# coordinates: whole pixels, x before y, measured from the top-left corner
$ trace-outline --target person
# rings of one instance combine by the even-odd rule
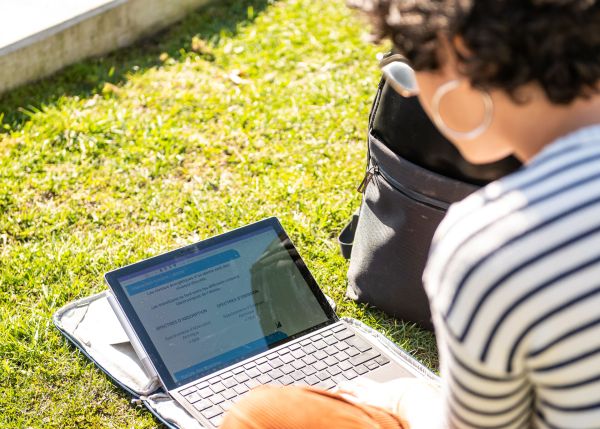
[[[418,380],[399,379],[385,384],[350,382],[334,394],[299,388],[257,388],[226,415],[223,428],[354,428],[363,427],[427,429],[444,428],[547,428],[591,429],[600,427],[600,88],[600,0],[353,0],[351,5],[365,12],[373,23],[375,40],[391,39],[394,49],[414,68],[414,86],[404,72],[405,95],[416,95],[439,130],[451,140],[467,160],[480,163],[490,162],[514,153],[524,164],[520,170],[488,185],[452,207],[435,234],[424,278],[437,337],[442,389]]]

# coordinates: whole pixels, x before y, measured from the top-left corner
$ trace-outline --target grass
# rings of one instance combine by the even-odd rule
[[[336,235],[361,200],[355,189],[364,168],[366,119],[379,76],[374,55],[385,48],[366,44],[364,24],[339,1],[321,0],[243,1],[224,0],[201,9],[167,31],[136,45],[102,58],[81,62],[46,80],[19,89],[0,97],[0,400],[0,428],[153,427],[159,425],[149,413],[130,405],[129,398],[60,335],[51,323],[51,315],[64,304],[104,289],[102,274],[111,269],[275,214],[279,216],[324,291],[337,301],[340,315],[355,317],[381,330],[432,368],[437,366],[433,336],[412,325],[390,319],[376,310],[344,300],[346,261],[338,254]]]

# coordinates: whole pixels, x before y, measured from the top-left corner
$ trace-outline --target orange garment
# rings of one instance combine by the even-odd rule
[[[220,429],[371,429],[407,429],[408,425],[403,425],[400,419],[383,409],[376,407],[356,404],[337,394],[310,388],[288,386],[284,387],[264,386],[255,389],[248,394],[226,414]]]

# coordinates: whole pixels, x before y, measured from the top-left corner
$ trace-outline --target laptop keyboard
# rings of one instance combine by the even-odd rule
[[[185,389],[180,392],[197,410],[215,426],[219,426],[226,411],[251,389],[260,385],[288,385],[311,386],[328,390],[341,383],[367,373],[389,363],[389,359],[382,355],[367,342],[342,325],[337,325],[333,327],[250,362],[236,367],[224,373]]]

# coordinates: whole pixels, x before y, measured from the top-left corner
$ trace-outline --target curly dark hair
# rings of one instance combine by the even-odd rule
[[[348,0],[349,6],[364,11],[373,23],[373,39],[377,42],[387,38],[391,39],[395,50],[407,57],[415,70],[437,70],[440,66],[440,36],[452,42],[459,35],[468,53],[451,43],[459,61],[460,72],[476,87],[486,89],[496,88],[504,90],[519,102],[518,89],[527,83],[536,82],[542,87],[551,103],[568,104],[580,97],[587,97],[598,92],[600,80],[600,0]]]

